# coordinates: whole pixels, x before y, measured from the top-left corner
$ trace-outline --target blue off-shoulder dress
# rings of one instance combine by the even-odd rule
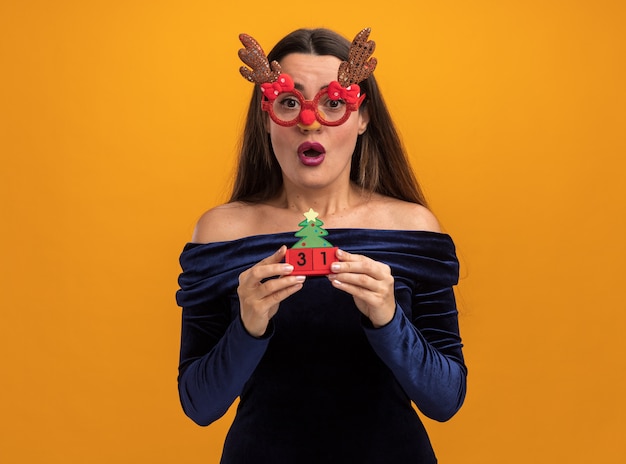
[[[439,421],[449,420],[459,409],[465,397],[467,372],[464,362],[453,286],[457,283],[459,267],[451,237],[435,232],[361,229],[330,229],[328,237],[332,244],[351,253],[362,254],[389,265],[394,276],[397,307],[393,320],[384,327],[374,328],[357,309],[351,296],[333,287],[325,276],[307,278],[303,289],[282,302],[264,337],[250,337],[240,320],[237,290],[239,274],[284,245],[294,242],[294,234],[259,235],[226,242],[186,245],[180,257],[181,267],[177,303],[183,308],[179,379],[180,400],[185,413],[198,424],[207,425],[221,417],[239,396],[237,413],[225,441],[221,462],[225,464],[304,463],[437,463],[427,434],[413,404],[426,416]]]

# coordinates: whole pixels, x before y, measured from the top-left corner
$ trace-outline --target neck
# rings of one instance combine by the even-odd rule
[[[281,193],[276,200],[275,205],[292,211],[300,215],[311,208],[319,213],[320,218],[328,218],[339,215],[346,211],[363,202],[366,198],[366,194],[357,187],[351,183],[344,188],[321,189],[312,189],[294,188],[286,185]]]

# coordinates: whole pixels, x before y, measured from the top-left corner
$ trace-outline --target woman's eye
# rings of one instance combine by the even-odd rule
[[[328,110],[339,110],[344,108],[345,104],[345,103],[342,99],[334,100],[328,99],[324,104],[323,106]]]
[[[286,97],[281,100],[281,105],[289,109],[294,109],[298,107],[299,106],[299,102],[296,98],[290,97]]]

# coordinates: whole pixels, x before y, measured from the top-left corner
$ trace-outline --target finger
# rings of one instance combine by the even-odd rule
[[[254,288],[269,280],[273,280],[277,277],[281,278],[290,274],[294,269],[293,265],[282,263],[270,264],[255,266],[249,269],[240,275],[239,283],[244,286]]]
[[[335,262],[331,264],[331,272],[335,274],[343,274],[347,273],[364,274],[372,277],[377,280],[383,280],[391,274],[390,268],[389,266],[362,255],[354,254],[349,253],[343,250],[338,250],[336,254],[339,261]]]
[[[363,285],[364,280],[358,278],[354,281],[354,274],[346,274],[342,277],[336,276],[329,276],[330,281],[334,287],[343,291],[353,296],[358,308],[363,311],[369,308],[383,309],[386,308],[392,309],[395,305],[395,297],[392,289],[387,287],[381,282],[370,279],[370,284]]]
[[[253,287],[239,286],[238,293],[241,300],[245,301],[246,306],[250,306],[259,309],[269,305],[273,305],[279,302],[302,287],[305,280],[305,276],[285,276],[287,277],[276,279],[271,279],[261,284],[260,283]]]
[[[302,288],[306,277],[304,276],[289,276],[279,279],[273,279],[264,283],[262,286],[263,300],[269,300],[274,303],[279,303]]]
[[[305,276],[284,275],[277,278],[272,278],[265,280],[259,288],[261,291],[261,298],[264,298],[266,296],[279,291],[289,286],[304,282]]]
[[[239,279],[239,285],[257,286],[265,279],[272,277],[286,275],[293,271],[293,266],[282,262],[286,253],[286,246],[283,245],[273,254],[263,259],[250,268],[240,274]]]
[[[381,286],[381,281],[377,280],[366,274],[358,273],[340,273],[336,274],[330,274],[328,277],[331,282],[336,286],[343,286],[345,290],[354,295],[354,292],[348,288],[361,289],[368,292],[377,292]]]

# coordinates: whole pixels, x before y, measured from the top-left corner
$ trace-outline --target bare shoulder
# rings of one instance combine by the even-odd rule
[[[421,205],[390,198],[382,198],[377,203],[377,209],[381,212],[381,216],[387,224],[387,228],[399,230],[411,230],[437,232],[441,232],[441,228],[439,222],[434,214],[427,208]]]
[[[234,240],[248,235],[247,227],[252,211],[251,206],[243,203],[235,202],[218,206],[207,211],[201,216],[196,225],[191,242],[198,243],[209,243]]]

